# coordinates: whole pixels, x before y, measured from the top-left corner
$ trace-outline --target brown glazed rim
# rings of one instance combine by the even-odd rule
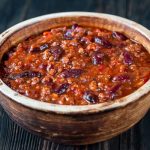
[[[10,88],[0,79],[0,92],[4,95],[11,99],[11,100],[33,109],[34,109],[47,112],[51,112],[61,114],[86,114],[99,112],[106,111],[114,109],[128,105],[128,104],[138,100],[141,97],[145,95],[149,92],[150,92],[150,80],[149,80],[141,87],[134,92],[129,95],[119,99],[117,99],[114,101],[97,104],[91,105],[85,105],[81,106],[73,105],[65,105],[53,104],[36,100],[30,98],[22,95],[18,93]],[[50,14],[34,18],[20,23],[14,26],[3,32],[0,36],[0,47],[6,40],[6,39],[19,30],[23,29],[23,28],[34,24],[48,19],[58,18],[65,17],[86,17],[102,19],[108,19],[112,21],[117,24],[122,24],[126,27],[129,28],[134,29],[135,32],[139,33],[146,38],[146,40],[150,41],[150,34],[149,30],[135,22],[129,20],[121,17],[112,15],[99,13],[83,12],[67,12],[63,13],[60,13]],[[150,46],[146,46],[147,49],[150,53]]]

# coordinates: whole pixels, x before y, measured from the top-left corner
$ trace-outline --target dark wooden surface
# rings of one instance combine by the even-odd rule
[[[150,29],[150,0],[0,0],[0,32],[4,31],[4,30],[13,25],[26,19],[46,14],[55,12],[72,11],[81,11],[102,12],[117,15],[131,19],[140,23]],[[90,145],[82,146],[70,146],[53,143],[51,142],[31,134],[20,127],[10,119],[4,111],[0,105],[0,150],[79,150],[125,150],[150,150],[150,112],[136,125],[132,128],[126,132],[110,140],[103,142]]]

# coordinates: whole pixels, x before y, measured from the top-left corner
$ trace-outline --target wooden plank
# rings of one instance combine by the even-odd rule
[[[0,32],[4,31],[4,30],[13,25],[21,21],[22,21],[22,14],[27,10],[26,7],[27,7],[29,2],[28,1],[30,0],[25,1],[27,0],[20,0],[22,1],[14,0],[1,0],[0,7],[0,16],[1,20],[0,27]]]
[[[31,7],[33,9],[29,9],[28,14],[27,12],[27,17],[25,18],[29,18],[41,15],[52,13],[58,12],[75,11],[95,11],[95,5],[96,7],[98,6],[96,5],[95,4],[95,1],[91,0],[81,0],[83,1],[75,0],[55,0],[47,1],[49,0],[42,1],[42,3],[41,4],[41,0],[34,0],[33,2],[32,0]],[[99,0],[95,0],[97,1]],[[41,6],[42,4],[42,8]]]
[[[111,150],[113,148],[115,150],[119,150],[120,148],[120,144],[119,146],[120,142],[119,139],[120,141],[120,136],[119,136],[112,138],[109,142],[109,149]]]
[[[105,0],[107,1],[103,0],[100,5],[97,0],[97,4],[96,11],[106,13],[120,16],[125,17],[126,15],[126,10],[127,0]]]
[[[128,131],[120,135],[120,150],[125,150],[129,149],[130,145],[129,140],[130,142],[130,132],[131,130]]]
[[[127,15],[128,13],[128,18],[138,22],[138,23],[142,24],[147,27],[150,28],[150,11],[149,7],[150,5],[150,1],[148,0],[130,0],[129,5],[128,11]]]
[[[58,12],[71,11],[85,11],[100,12],[113,14],[123,16],[125,16],[126,12],[126,7],[123,6],[126,6],[126,0],[125,1],[123,0],[86,0],[78,1],[80,0],[70,0],[72,1],[64,0],[52,0],[50,1],[46,0],[42,2],[42,8],[41,5],[40,6],[41,2],[40,0],[34,0],[33,2],[32,0],[31,7],[33,9],[29,9],[28,13],[27,14],[27,18],[29,18],[33,17],[50,13]]]
[[[141,133],[141,140],[140,138],[142,149],[143,150],[150,150],[150,110],[143,119],[142,122],[140,130],[141,131],[140,135]]]
[[[0,27],[0,32],[1,32],[5,29],[6,29],[8,21],[8,19],[10,16],[10,14],[12,2],[11,2],[8,0],[1,0],[0,5],[0,16],[1,20]]]

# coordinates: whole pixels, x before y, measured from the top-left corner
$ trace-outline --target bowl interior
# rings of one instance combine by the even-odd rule
[[[143,45],[148,51],[150,54],[150,34],[148,30],[142,26],[132,21],[119,17],[111,15],[95,13],[75,12],[71,12],[67,13],[60,13],[48,15],[43,16],[31,19],[16,25],[4,32],[0,36],[0,61],[4,53],[8,51],[11,47],[15,45],[21,41],[31,36],[42,32],[43,31],[48,30],[52,28],[62,26],[66,26],[70,25],[74,23],[78,23],[79,25],[86,26],[97,27],[106,29],[116,31],[122,32],[132,39],[137,41]],[[95,112],[102,111],[118,107],[124,106],[129,103],[140,98],[142,96],[150,91],[150,80],[143,86],[133,93],[127,96],[117,100],[113,102],[108,102],[100,104],[91,105],[85,106],[65,106],[55,104],[51,104],[44,102],[42,102],[31,99],[19,94],[12,90],[1,80],[0,83],[0,89],[1,93],[22,104],[32,108],[47,111],[51,111],[59,113],[91,113]]]

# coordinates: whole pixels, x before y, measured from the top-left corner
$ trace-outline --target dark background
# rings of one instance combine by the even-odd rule
[[[112,14],[121,16],[135,21],[143,25],[148,28],[150,28],[150,0],[0,0],[0,33],[2,32],[11,26],[26,19],[46,14],[55,12],[74,11],[83,11],[100,12]],[[0,150],[62,150],[60,149],[67,150],[74,150],[78,149],[91,150],[98,150],[96,149],[103,150],[150,150],[150,112],[135,126],[131,129],[124,133],[108,141],[91,145],[81,146],[66,146],[59,144],[53,143],[31,134],[20,127],[12,121],[0,106]]]

